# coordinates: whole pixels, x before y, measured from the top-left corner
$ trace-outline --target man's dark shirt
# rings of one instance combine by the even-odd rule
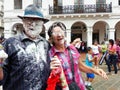
[[[48,78],[50,71],[50,60],[48,54],[49,45],[47,41],[41,37],[40,37],[35,41],[33,41],[26,37],[23,37],[26,35],[21,35],[19,36],[13,37],[6,40],[5,41],[3,44],[5,51],[8,55],[8,57],[5,61],[4,68],[3,66],[4,74],[4,78],[1,82],[0,80],[0,84],[3,84],[3,90],[45,90],[47,78]]]

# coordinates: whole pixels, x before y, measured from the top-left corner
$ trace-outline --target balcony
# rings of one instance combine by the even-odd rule
[[[49,13],[50,15],[55,14],[72,14],[87,13],[108,13],[112,12],[112,3],[108,4],[101,4],[87,5],[75,5],[61,6],[49,6]]]

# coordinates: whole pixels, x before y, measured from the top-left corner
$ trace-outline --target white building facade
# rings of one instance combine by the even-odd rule
[[[43,36],[47,39],[49,38],[47,34],[47,31],[50,25],[55,22],[58,21],[64,23],[64,24],[66,27],[67,28],[66,33],[67,42],[69,43],[70,42],[76,38],[81,38],[82,41],[86,41],[88,46],[92,44],[93,40],[97,40],[101,43],[104,39],[104,38],[113,39],[120,39],[120,0],[115,1],[113,0],[68,0],[24,0],[9,0],[9,2],[8,4],[8,0],[4,0],[4,34],[6,38],[9,38],[10,37],[18,34],[21,33],[22,25],[22,21],[16,16],[21,15],[23,15],[23,12],[26,6],[33,3],[41,7],[45,17],[49,18],[51,20],[47,23],[46,23],[42,33],[42,37]]]
[[[2,27],[4,27],[3,24],[4,26],[3,21],[3,0],[0,0],[0,38],[3,34],[3,32],[4,28]]]

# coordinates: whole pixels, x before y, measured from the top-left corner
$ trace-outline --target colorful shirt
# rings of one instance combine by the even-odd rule
[[[111,53],[116,53],[117,49],[117,47],[115,43],[113,46],[109,45],[109,51],[113,52]]]
[[[69,85],[70,82],[72,82],[73,76],[72,75],[70,63],[70,56],[68,50],[67,46],[68,47],[67,45],[66,48],[64,52],[60,52],[58,49],[57,51],[53,45],[49,52],[50,58],[54,57],[56,54],[61,61],[62,65],[66,78],[66,79]],[[79,53],[74,46],[70,45],[69,47],[71,51],[74,63],[74,70],[75,80],[80,88],[81,90],[85,90],[85,87],[84,82],[82,78],[81,72],[79,70],[78,63],[79,57],[80,59],[80,54]]]
[[[88,54],[86,54],[86,57],[85,62],[87,66],[92,67],[93,66],[93,62],[89,61],[92,60],[92,55]]]
[[[98,46],[95,45],[90,46],[92,47],[93,53],[94,54],[99,54],[99,46],[97,45]]]
[[[3,67],[4,73],[4,78],[1,82],[0,80],[0,84],[3,84],[3,90],[45,90],[46,84],[50,71],[50,60],[48,54],[48,47],[49,45],[46,40],[41,37],[40,37],[35,41],[30,40],[29,38],[24,35],[20,35],[20,36],[13,37],[6,40],[3,44],[5,51],[8,55],[8,57],[5,61],[5,63]]]
[[[103,53],[107,51],[107,45],[103,44],[102,46],[101,44],[101,50]]]
[[[119,56],[120,54],[120,46],[118,45],[117,44],[116,51]]]

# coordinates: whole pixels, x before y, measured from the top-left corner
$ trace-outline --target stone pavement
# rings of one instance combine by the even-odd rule
[[[118,71],[118,74],[115,74],[114,73],[114,71],[111,71],[113,72],[111,73],[115,75],[109,75],[108,76],[109,79],[108,80],[104,80],[104,79],[96,75],[95,80],[94,78],[93,86],[95,90],[120,90],[120,71]],[[101,65],[103,66],[100,66],[103,70],[107,72],[107,66],[105,65]]]
[[[99,76],[95,75],[95,78],[92,84],[92,85],[94,88],[94,90],[120,90],[120,70],[118,70],[118,74],[114,75],[108,75],[108,78],[110,79],[106,80]],[[106,66],[104,62],[103,64],[98,67],[102,68],[106,73],[107,71],[107,64]],[[83,62],[85,59],[85,55],[83,54],[81,55]],[[84,79],[86,75],[87,74],[83,74]],[[114,71],[112,71],[112,74],[114,74]]]

